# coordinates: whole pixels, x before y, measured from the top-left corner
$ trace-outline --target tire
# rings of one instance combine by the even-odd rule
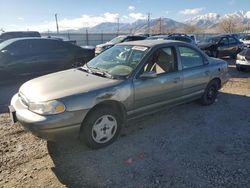
[[[120,133],[122,126],[122,119],[120,115],[113,109],[105,107],[100,107],[91,112],[87,117],[85,121],[84,121],[80,131],[80,140],[84,142],[88,147],[92,149],[96,149],[104,147],[111,144],[112,143],[116,140]]]
[[[219,86],[219,82],[215,80],[212,81],[208,84],[202,97],[201,98],[201,104],[204,105],[210,105],[214,103],[217,97]]]

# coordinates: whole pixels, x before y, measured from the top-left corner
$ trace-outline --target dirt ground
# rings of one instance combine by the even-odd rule
[[[37,138],[24,130],[19,124],[11,125],[8,114],[4,113],[0,114],[0,187],[179,187],[249,187],[250,183],[250,72],[237,72],[233,61],[229,61],[230,80],[221,90],[216,103],[210,106],[201,106],[195,102],[187,104],[130,122],[123,131],[121,137],[113,144],[105,148],[97,150],[91,150],[82,145],[77,141],[58,143],[47,142]]]

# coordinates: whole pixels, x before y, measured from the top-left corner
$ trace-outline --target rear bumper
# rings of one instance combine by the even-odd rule
[[[87,113],[87,112],[83,110],[71,112],[66,111],[66,112],[60,114],[43,116],[32,112],[25,106],[21,103],[17,94],[11,100],[10,112],[13,117],[13,123],[16,121],[20,122],[23,127],[27,130],[31,131],[35,136],[48,140],[56,140],[67,137],[68,138],[76,138],[78,137],[81,125],[82,122]]]

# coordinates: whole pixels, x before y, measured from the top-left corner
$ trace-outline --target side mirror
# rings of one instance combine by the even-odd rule
[[[157,75],[155,71],[147,71],[142,74],[140,76],[141,79],[152,79],[157,77]]]

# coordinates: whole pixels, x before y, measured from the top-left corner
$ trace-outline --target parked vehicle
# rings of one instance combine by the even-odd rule
[[[194,41],[192,38],[185,34],[171,34],[168,36],[168,40],[175,40],[184,42],[189,43],[195,45],[196,45],[195,39]]]
[[[62,41],[71,43],[77,45],[77,44],[76,40],[71,40],[65,37],[57,36],[48,36],[48,38],[53,39],[61,40]]]
[[[244,50],[237,55],[236,66],[237,70],[239,71],[243,71],[247,69],[248,68],[250,68],[250,49],[246,49]]]
[[[16,31],[12,32],[3,32],[0,36],[0,43],[6,40],[16,38],[32,37],[41,37],[40,33],[36,31]]]
[[[27,77],[34,77],[74,67],[80,66],[84,64],[94,57],[94,50],[84,49],[78,46],[65,42],[57,40],[52,39],[38,38],[20,38],[16,39],[11,39],[0,43],[0,84],[13,80],[18,80],[18,78]]]
[[[104,51],[110,48],[116,44],[129,41],[143,40],[147,38],[146,36],[138,35],[131,35],[133,36],[127,35],[121,35],[117,37],[116,37],[110,41],[106,43],[102,44],[96,46],[95,53],[95,55],[98,55]]]
[[[194,100],[199,99],[203,105],[209,105],[214,103],[218,91],[228,79],[228,75],[227,62],[219,59],[210,58],[197,48],[187,43],[171,41],[153,40],[147,40],[143,41],[138,41],[122,43],[115,46],[97,56],[81,68],[68,70],[51,74],[31,80],[22,85],[18,93],[12,99],[10,109],[13,122],[18,121],[27,129],[39,137],[50,140],[56,139],[61,136],[72,135],[81,139],[91,148],[99,148],[107,145],[113,142],[118,136],[122,127],[128,119],[132,119],[147,114],[155,112],[160,109]]]
[[[231,35],[218,35],[206,39],[204,43],[202,43],[198,44],[199,48],[203,50],[204,52],[210,56],[215,57],[222,57],[229,56],[233,58],[235,58],[239,52],[243,50],[244,46],[245,45],[233,36]]]
[[[250,35],[247,35],[243,37],[240,41],[244,43],[245,47],[250,48]]]
[[[148,40],[167,40],[168,39],[168,35],[153,35],[155,36],[151,36],[146,39]]]
[[[152,36],[147,38],[147,40],[175,40],[189,43],[195,45],[196,45],[195,41],[193,39],[186,35],[182,34],[172,34],[170,35],[158,35]]]

